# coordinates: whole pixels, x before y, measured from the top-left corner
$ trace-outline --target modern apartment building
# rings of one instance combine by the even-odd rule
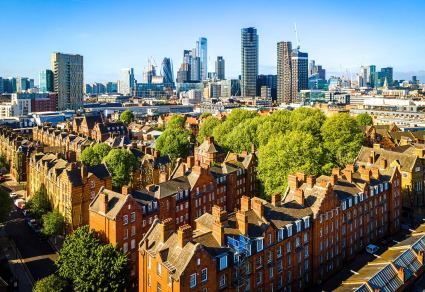
[[[257,31],[253,26],[248,28],[242,28],[241,31],[241,95],[244,97],[255,97],[257,89],[257,81],[259,57],[258,51],[259,49],[259,41]]]
[[[279,42],[277,45],[277,101],[281,103],[288,103],[292,102],[292,70],[291,64],[292,42]]]

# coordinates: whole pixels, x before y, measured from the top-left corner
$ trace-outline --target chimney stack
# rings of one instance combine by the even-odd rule
[[[332,170],[332,175],[336,175],[338,177],[340,174],[340,169],[336,167],[335,166]]]
[[[301,172],[298,172],[296,175],[299,183],[301,184],[306,181],[306,177],[305,173]]]
[[[159,183],[166,182],[168,179],[168,175],[165,171],[161,171],[159,175]]]
[[[87,178],[88,174],[87,166],[83,163],[81,163],[81,177],[84,181],[85,178]]]
[[[180,248],[183,248],[186,244],[192,240],[192,229],[190,225],[186,224],[180,226],[177,233],[178,240],[178,244]]]
[[[241,204],[241,211],[247,211],[251,209],[251,203],[250,198],[244,195],[245,196],[242,196],[240,200]]]
[[[224,245],[224,228],[227,224],[227,212],[221,209],[218,205],[214,205],[212,208],[213,221],[212,232],[215,239],[216,239],[220,246]]]
[[[241,235],[247,235],[248,227],[248,220],[247,215],[245,211],[240,210],[236,212],[236,217],[239,231],[243,234]]]
[[[380,173],[378,168],[376,167],[372,167],[371,170],[371,174],[373,178],[379,180],[380,178]]]
[[[295,201],[299,204],[303,206],[305,202],[305,200],[304,191],[301,189],[296,189],[295,192]]]
[[[132,192],[132,188],[130,186],[126,185],[122,186],[122,191],[121,191],[123,195],[130,195]]]
[[[279,193],[275,193],[274,195],[273,193],[271,200],[271,204],[274,206],[279,206],[281,201],[281,194]]]
[[[252,208],[257,216],[261,218],[264,216],[264,208],[263,203],[260,199],[256,198],[255,197],[252,201]]]
[[[310,174],[307,178],[307,185],[309,188],[313,188],[316,182],[316,177],[311,175]]]
[[[387,167],[387,161],[386,159],[381,157],[380,162],[380,168],[382,169],[386,169]]]
[[[192,156],[188,156],[187,159],[187,168],[190,169],[194,166],[194,157]]]
[[[333,185],[335,185],[338,179],[338,175],[334,174],[333,173],[330,177],[330,183]]]
[[[367,182],[370,182],[370,175],[371,177],[370,171],[369,169],[361,168],[360,169],[361,179]]]
[[[99,207],[99,211],[104,214],[106,214],[108,211],[108,207],[109,199],[108,194],[105,193],[103,188],[102,190],[101,188],[99,195],[100,204]]]
[[[173,233],[175,228],[174,227],[174,220],[171,218],[166,218],[160,223],[160,227],[161,237],[160,239],[162,243],[166,242],[168,239]]]
[[[292,175],[288,175],[288,185],[290,189],[297,189],[298,187],[298,179],[296,175],[290,174]]]
[[[352,178],[353,173],[352,170],[351,170],[347,168],[343,171],[344,173],[345,179],[349,182],[351,183],[353,181]]]

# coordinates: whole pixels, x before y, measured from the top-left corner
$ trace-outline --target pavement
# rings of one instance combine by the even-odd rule
[[[43,239],[30,228],[26,223],[22,211],[13,206],[12,210],[9,215],[7,220],[1,228],[0,237],[0,252],[4,259],[6,258],[11,272],[18,281],[18,291],[28,292],[32,291],[32,287],[36,281],[49,275],[55,272],[56,268],[54,262],[57,258],[56,250],[47,239]]]

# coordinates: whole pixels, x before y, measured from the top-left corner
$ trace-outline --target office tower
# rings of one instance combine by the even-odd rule
[[[359,87],[367,87],[368,79],[368,66],[361,66],[359,74],[360,78],[359,79]]]
[[[179,69],[177,73],[177,83],[184,83],[188,81],[190,81],[190,73],[191,75],[190,69],[190,65],[186,63],[182,63],[180,68]]]
[[[42,71],[41,71],[39,75],[39,85],[40,93],[54,92],[53,80],[54,79],[52,70],[47,69]]]
[[[315,63],[315,60],[311,60],[309,64],[309,76],[310,76],[314,75],[318,73],[318,68]]]
[[[417,85],[418,83],[417,76],[412,76],[412,77],[411,81],[413,85]]]
[[[85,94],[90,95],[94,94],[93,93],[93,88],[91,84],[85,84]]]
[[[270,96],[272,100],[276,100],[277,96],[277,75],[271,75],[273,74],[265,75],[260,74],[257,78],[257,94],[258,96],[262,96],[262,87],[266,87],[271,90],[270,91]]]
[[[27,88],[28,89],[34,89],[35,85],[34,79],[28,79]]]
[[[193,81],[200,81],[202,77],[201,74],[201,58],[193,54],[191,60],[192,61],[191,64],[190,69],[191,73],[190,80]],[[192,52],[196,52],[194,49]]]
[[[120,75],[120,79],[118,82],[118,92],[124,95],[132,95],[134,90],[135,82],[134,73],[134,69],[132,68],[125,68],[121,70]]]
[[[241,29],[241,76],[242,74],[241,83],[241,95],[244,97],[255,97],[257,88],[256,89],[256,84],[258,72],[258,49],[259,42],[256,28],[250,27]]]
[[[215,64],[215,70],[216,76],[218,80],[224,80],[225,78],[225,61],[223,57],[222,56],[218,56],[216,61]]]
[[[324,80],[326,80],[326,71],[327,70],[323,69],[322,65],[317,65],[317,72],[319,79]]]
[[[29,82],[28,78],[22,77],[17,77],[16,80],[16,92],[24,92],[28,90],[30,85]]]
[[[293,50],[291,54],[291,59],[292,93],[292,102],[299,102],[299,91],[308,89],[308,53],[300,52],[298,48]]]
[[[379,75],[381,83],[382,85],[385,81],[385,79],[387,80],[387,84],[391,86],[393,83],[393,68],[391,67],[384,67],[386,68],[381,68],[380,74]]]
[[[200,80],[205,80],[207,79],[208,71],[207,65],[208,61],[207,48],[207,38],[201,36],[197,42],[197,45],[196,56],[200,58]]]
[[[51,67],[54,77],[54,90],[58,96],[58,110],[64,110],[71,109],[75,110],[81,108],[83,104],[84,84],[83,79],[83,56],[59,53],[56,52],[51,54]]]
[[[118,84],[115,82],[107,82],[106,87],[106,93],[110,94],[111,93],[117,93],[118,91]]]
[[[143,71],[143,83],[151,84],[152,83],[152,79],[155,75],[156,77],[156,67],[152,64],[151,63],[149,59],[148,65],[148,69]]]
[[[3,79],[4,78],[0,77],[0,94],[3,94],[4,92],[4,83],[3,85],[4,81],[3,83]]]
[[[277,43],[277,101],[280,103],[284,102],[288,103],[292,102],[292,71],[291,64],[292,42],[282,42]]]
[[[164,78],[164,84],[167,86],[174,88],[174,78],[173,67],[172,62],[170,58],[164,58],[162,62],[161,69],[161,74]]]
[[[373,88],[377,86],[378,76],[377,77],[376,66],[374,65],[369,65],[367,68],[367,82],[369,87]]]

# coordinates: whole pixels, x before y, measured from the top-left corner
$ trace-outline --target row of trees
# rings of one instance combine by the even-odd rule
[[[59,256],[55,264],[58,269],[56,274],[51,275],[37,282],[33,290],[34,292],[57,291],[114,291],[124,291],[128,280],[127,275],[128,267],[127,256],[120,250],[110,244],[103,244],[96,233],[90,231],[88,226],[83,226],[78,229],[72,234],[66,237],[64,244],[59,252]]]
[[[370,124],[371,120],[369,116],[362,115],[358,120],[345,113],[337,114],[328,118],[318,109],[300,108],[293,111],[279,110],[268,116],[260,116],[257,112],[240,109],[233,110],[224,122],[212,116],[206,117],[202,122],[197,139],[200,143],[206,136],[213,136],[219,145],[230,151],[239,152],[249,149],[253,143],[259,150],[259,157],[258,176],[262,183],[266,195],[285,190],[287,183],[287,175],[294,172],[303,171],[307,174],[317,175],[321,173],[330,173],[333,167],[342,167],[346,164],[352,162],[363,144],[364,137],[360,126]]]
[[[93,166],[97,165],[103,162],[105,163],[111,173],[113,186],[114,188],[119,189],[130,182],[132,172],[137,168],[138,164],[136,157],[127,149],[113,149],[108,145],[104,143],[98,143],[85,149],[84,149],[81,155],[81,159],[86,165]]]

